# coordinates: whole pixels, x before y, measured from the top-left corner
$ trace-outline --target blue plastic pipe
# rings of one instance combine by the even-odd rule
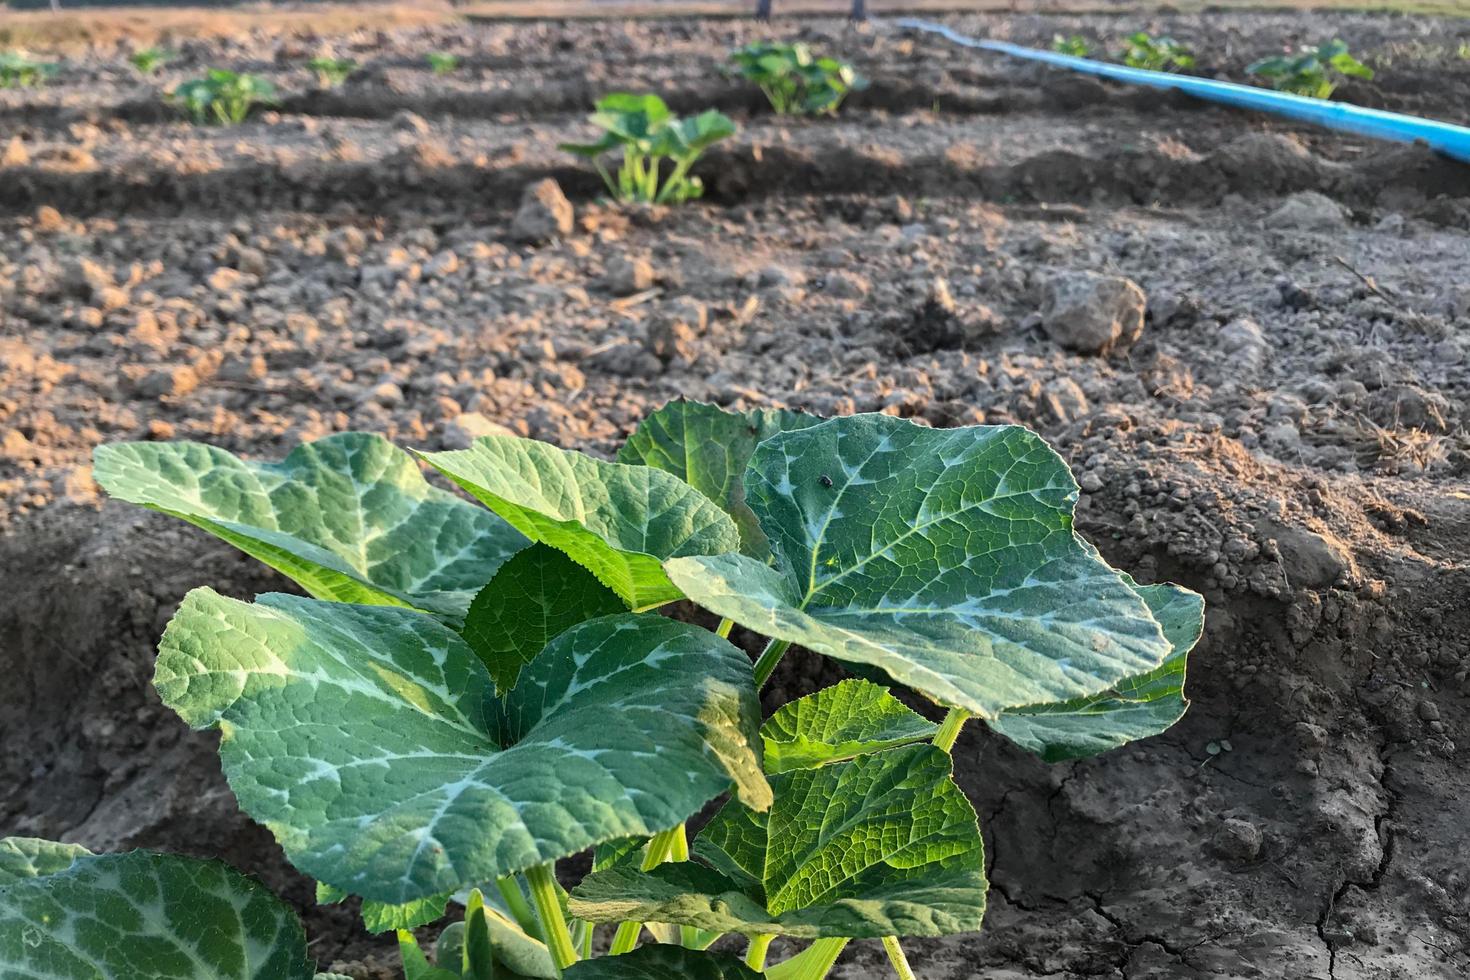
[[[1127,67],[996,41],[977,39],[960,34],[943,25],[904,17],[893,22],[896,26],[937,34],[961,46],[991,51],[1049,64],[1118,81],[1162,89],[1174,89],[1202,99],[1265,112],[1371,138],[1405,142],[1421,141],[1440,153],[1470,164],[1470,128],[1440,121],[1262,89],[1236,83]]]

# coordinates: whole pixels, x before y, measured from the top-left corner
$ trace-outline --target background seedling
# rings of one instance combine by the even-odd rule
[[[816,57],[806,44],[758,42],[736,50],[730,54],[736,73],[760,87],[778,115],[834,113],[849,93],[866,87],[867,83],[851,65],[829,57]]]
[[[278,104],[277,94],[273,84],[257,76],[213,68],[202,78],[180,83],[167,98],[189,115],[196,124],[236,125],[242,123],[256,106]]]
[[[1195,59],[1189,48],[1172,38],[1166,36],[1156,38],[1145,32],[1136,32],[1128,37],[1120,57],[1124,64],[1130,67],[1158,71],[1193,68]]]
[[[433,73],[437,75],[447,75],[457,70],[460,64],[460,60],[457,56],[444,52],[431,52],[426,55],[426,60]]]
[[[605,133],[599,141],[590,144],[564,143],[560,148],[592,161],[615,199],[626,202],[677,203],[700,197],[703,193],[703,183],[689,171],[707,147],[737,131],[734,122],[714,109],[685,120],[675,116],[659,96],[617,93],[601,98],[589,120]],[[621,149],[624,161],[615,176],[607,170],[603,156]],[[673,164],[665,175],[664,160]]]
[[[1052,50],[1059,53],[1075,57],[1088,57],[1091,51],[1090,47],[1086,39],[1079,35],[1073,35],[1069,37],[1058,34],[1053,36]]]
[[[136,52],[129,58],[129,62],[140,75],[147,76],[155,74],[169,58],[168,53],[158,48],[148,48]]]
[[[42,85],[59,71],[59,64],[35,61],[23,53],[11,51],[0,53],[0,88],[14,88],[37,87]]]
[[[342,84],[358,67],[357,62],[351,59],[343,59],[327,57],[314,57],[308,61],[307,67],[315,73],[320,87],[325,88],[334,88]]]
[[[1328,99],[1338,87],[1340,77],[1353,77],[1371,80],[1375,74],[1373,70],[1360,62],[1349,53],[1348,46],[1340,39],[1319,46],[1299,49],[1295,52],[1260,60],[1248,66],[1247,73],[1261,77],[1277,90],[1319,99]]]

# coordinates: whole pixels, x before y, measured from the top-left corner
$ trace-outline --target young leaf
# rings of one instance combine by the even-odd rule
[[[527,977],[536,980],[557,980],[558,974],[549,951],[543,942],[527,934],[504,909],[489,901],[494,896],[488,896],[478,915],[488,935],[488,941],[496,961],[517,977]],[[466,923],[453,923],[442,933],[436,946],[437,961],[441,963],[463,962],[466,939],[470,929]],[[466,921],[471,918],[467,907]]]
[[[565,974],[566,980],[758,980],[762,976],[732,956],[685,949],[681,946],[659,943],[642,946],[619,956],[606,956],[583,960],[570,967]]]
[[[592,574],[563,553],[538,542],[507,561],[472,602],[461,634],[488,668],[499,692],[511,690],[523,666],[532,661],[551,640],[579,622],[627,610],[623,601]]]
[[[496,436],[480,438],[467,450],[425,454],[425,459],[528,537],[564,551],[636,610],[651,608],[682,598],[660,566],[665,558],[728,553],[739,548],[739,533],[731,519],[703,494],[668,474],[645,467],[606,462],[530,439]]]
[[[79,845],[62,843],[34,838],[9,837],[0,839],[0,887],[21,880],[49,875],[68,870],[76,859],[91,856],[91,852]]]
[[[771,542],[775,568],[739,555],[679,558],[664,564],[673,584],[701,606],[764,635],[785,640],[841,660],[878,667],[890,677],[940,702],[992,719],[1006,708],[1096,695],[1126,677],[1155,669],[1169,654],[1169,645],[1145,604],[1120,575],[1074,538],[1071,519],[1078,490],[1065,463],[1037,435],[1019,426],[982,426],[937,430],[882,415],[858,415],[776,435],[757,446],[745,478],[747,499]]]
[[[761,729],[765,750],[766,773],[779,773],[798,768],[809,768],[931,739],[939,728],[902,704],[882,687],[864,680],[846,680],[816,693],[791,702],[778,709]]]
[[[313,596],[344,602],[411,606],[455,620],[463,616],[475,593],[508,557],[527,545],[522,536],[493,515],[452,494],[429,486],[415,460],[380,436],[346,432],[296,447],[281,463],[248,463],[221,449],[191,442],[99,445],[94,454],[94,477],[111,495],[183,519],[219,537],[293,579]]]
[[[1187,655],[1200,638],[1203,628],[1203,600],[1198,594],[1171,584],[1139,586],[1128,576],[1123,578],[1143,598],[1171,646],[1169,657],[1155,670],[1125,679],[1106,692],[1086,698],[1007,710],[988,723],[996,731],[1049,762],[1094,755],[1167,730],[1183,716],[1189,704],[1183,693]]]
[[[591,875],[572,891],[571,913],[592,921],[658,921],[751,935],[772,934],[804,938],[831,937],[933,936],[979,930],[985,905],[983,848],[973,809],[950,778],[950,757],[933,746],[921,745],[861,756],[853,761],[785,772],[771,778],[776,800],[768,814],[758,814],[732,801],[722,808],[696,841],[692,853],[701,861],[664,864],[646,873],[624,865]]]
[[[0,841],[0,853],[11,856],[0,875],[0,960],[6,976],[67,980],[194,980],[309,980],[314,974],[307,961],[305,933],[293,912],[259,884],[218,862],[139,851],[94,856],[80,848],[15,838]],[[31,874],[24,873],[15,855],[30,855]]]
[[[644,419],[619,452],[619,462],[648,466],[673,474],[720,505],[734,520],[740,530],[743,554],[762,559],[768,554],[767,542],[754,513],[747,507],[742,477],[758,443],[780,432],[810,427],[823,421],[818,417],[780,409],[758,409],[735,413],[701,402],[679,401],[668,403]]]
[[[610,616],[582,624],[556,637],[526,669],[503,704],[495,701],[489,672],[459,636],[432,617],[397,608],[328,603],[270,594],[249,605],[199,588],[188,595],[162,638],[155,685],[164,701],[194,727],[220,727],[222,767],[245,812],[271,829],[295,865],[316,879],[370,899],[397,904],[496,879],[618,837],[647,835],[676,826],[727,789],[760,809],[770,802],[757,740],[759,710],[747,655],[710,632],[660,617]]]
[[[364,898],[361,903],[361,916],[365,930],[373,934],[391,931],[412,929],[435,921],[444,915],[450,896],[446,893],[399,904],[391,904]],[[316,902],[320,905],[338,904],[348,897],[347,891],[319,882],[316,885]]]
[[[429,962],[412,933],[406,930],[398,930],[397,935],[400,957],[404,967],[405,980],[462,980],[459,973],[436,967]]]

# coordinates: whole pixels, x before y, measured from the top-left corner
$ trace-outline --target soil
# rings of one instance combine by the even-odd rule
[[[680,395],[733,406],[786,405],[828,414],[879,410],[940,425],[1023,422],[1053,441],[1080,475],[1079,528],[1140,581],[1179,580],[1207,596],[1207,632],[1191,661],[1191,713],[1170,733],[1090,761],[1047,766],[972,726],[957,748],[958,777],[980,812],[994,889],[984,934],[907,944],[925,978],[1453,978],[1470,971],[1470,804],[1464,778],[1470,719],[1470,169],[1416,147],[1374,143],[961,51],[938,40],[829,20],[765,29],[743,22],[590,22],[418,29],[317,38],[264,35],[190,41],[159,79],[141,83],[112,48],[68,59],[61,80],[0,98],[0,660],[9,679],[0,695],[0,832],[217,855],[261,877],[304,911],[317,959],[369,978],[388,944],[359,932],[349,908],[318,908],[266,833],[241,816],[219,773],[212,737],[188,732],[149,688],[155,640],[185,590],[204,583],[242,597],[288,584],[195,530],[98,498],[86,462],[95,444],[118,439],[200,439],[263,458],[341,428],[373,429],[417,448],[459,445],[488,423],[606,456],[647,410]],[[948,17],[957,30],[1037,45],[1079,31],[1111,48],[1135,28],[1169,33],[1196,46],[1204,74],[1229,76],[1283,44],[1340,36],[1380,74],[1342,87],[1341,99],[1467,122],[1470,22],[1312,12],[1105,17]],[[596,94],[620,88],[657,90],[681,110],[717,106],[740,117],[743,132],[702,164],[708,200],[678,209],[617,209],[597,202],[598,180],[555,148],[588,132],[581,117]],[[874,83],[832,120],[782,121],[717,72],[721,52],[766,30],[795,34],[853,59]],[[1102,355],[1063,348],[1044,312],[1055,288],[1087,273],[1131,278],[1147,297],[1143,335]],[[267,74],[288,94],[279,108],[235,129],[194,129],[160,106],[157,91],[209,64]],[[514,220],[524,187],[555,178],[577,211],[572,233],[528,246]],[[793,653],[778,674],[771,705],[834,677],[825,661]],[[342,90],[315,91],[304,61],[325,48],[365,65]],[[877,944],[855,943],[837,976],[882,976],[888,968]],[[425,50],[461,53],[461,71],[435,78],[422,65]]]

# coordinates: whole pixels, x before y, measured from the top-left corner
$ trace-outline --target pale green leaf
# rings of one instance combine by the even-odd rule
[[[1077,488],[1065,463],[1037,435],[1019,426],[982,426],[937,430],[882,415],[859,415],[773,436],[758,446],[746,475],[747,499],[771,542],[775,568],[741,555],[683,557],[664,563],[673,583],[701,606],[761,634],[789,641],[841,660],[877,667],[895,680],[938,701],[991,719],[1007,708],[1095,695],[1125,678],[1156,668],[1170,648],[1144,602],[1113,569],[1078,543],[1071,529]]]
[[[1167,730],[1181,718],[1189,705],[1183,693],[1187,656],[1203,632],[1203,599],[1196,593],[1172,584],[1140,586],[1123,576],[1147,604],[1172,647],[1164,663],[1153,670],[1123,680],[1108,691],[1087,698],[1007,710],[989,723],[994,730],[1050,762],[1094,755]]]
[[[460,972],[439,968],[429,962],[412,933],[406,930],[398,930],[397,935],[400,958],[404,968],[404,980],[461,980]]]
[[[314,975],[307,959],[305,934],[294,913],[259,884],[218,862],[139,851],[95,856],[79,851],[61,868],[63,853],[34,841],[8,839],[0,843],[0,853],[33,855],[32,867],[44,873],[0,881],[0,976],[29,980],[231,980],[306,980]]]
[[[686,949],[680,946],[657,943],[642,946],[628,953],[617,956],[604,956],[582,961],[571,966],[565,973],[566,980],[759,980],[760,975],[733,956]]]
[[[188,595],[162,638],[155,685],[164,701],[194,727],[220,727],[223,769],[245,812],[272,830],[294,864],[316,880],[392,905],[482,883],[619,837],[654,834],[683,822],[712,798],[732,788],[753,806],[767,806],[770,791],[759,769],[758,710],[748,656],[714,634],[660,617],[627,614],[590,621],[561,634],[527,667],[503,704],[495,700],[489,672],[459,636],[433,617],[397,608],[326,603],[284,595],[266,595],[249,605],[200,588]]]
[[[560,551],[538,542],[508,560],[472,602],[462,630],[463,637],[488,668],[500,693],[512,688],[523,666],[531,661],[554,638],[579,622],[627,610],[622,600],[591,573]]]
[[[847,680],[816,693],[785,704],[762,726],[766,772],[774,773],[826,764],[933,738],[939,727],[903,705],[884,688],[864,680]]]
[[[848,762],[788,771],[770,778],[776,799],[768,814],[758,814],[732,801],[721,810],[694,843],[695,861],[661,865],[647,873],[625,865],[591,874],[573,891],[570,906],[574,915],[594,921],[657,921],[749,935],[773,934],[804,938],[830,937],[933,936],[978,930],[983,916],[986,890],[982,844],[973,808],[951,780],[948,755],[924,744],[864,755]]]
[[[20,880],[48,875],[67,870],[76,859],[92,855],[90,851],[80,845],[70,844],[35,838],[9,837],[0,839],[0,886]]]
[[[488,932],[489,943],[497,961],[518,976],[533,978],[537,980],[556,980],[558,975],[549,951],[543,942],[529,935],[503,910],[488,902],[480,912]],[[442,933],[436,947],[436,958],[442,964],[462,963],[467,926],[463,923],[453,923]]]
[[[531,539],[559,549],[591,571],[633,609],[648,609],[683,597],[669,581],[660,563],[668,558],[729,553],[740,548],[739,533],[732,520],[715,503],[674,476],[649,467],[610,463],[534,440],[505,436],[479,438],[468,450],[425,454],[426,460]]]
[[[528,543],[501,520],[453,494],[428,485],[416,460],[378,435],[345,432],[298,446],[280,463],[248,463],[223,450],[198,443],[130,443],[99,446],[94,453],[94,477],[112,496],[178,517],[217,536],[291,578],[315,597],[345,602],[410,606],[457,620],[503,561]]]
[[[404,903],[393,904],[367,899],[361,900],[361,917],[366,930],[374,934],[384,932],[417,928],[435,921],[443,916],[451,895],[441,894]],[[346,900],[348,892],[321,882],[316,882],[316,903],[323,905],[337,904]]]
[[[719,504],[734,520],[741,532],[742,552],[758,559],[768,555],[768,545],[756,517],[745,501],[743,478],[749,459],[760,442],[776,433],[809,427],[823,421],[815,416],[779,409],[757,409],[733,413],[710,404],[682,400],[669,403],[645,418],[618,453],[619,462],[649,466],[673,474]]]

